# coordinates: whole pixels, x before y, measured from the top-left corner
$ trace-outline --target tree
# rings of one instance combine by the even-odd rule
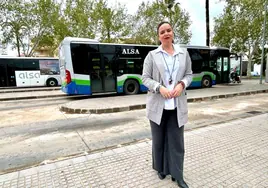
[[[263,12],[264,8],[264,4],[265,0],[259,0],[255,1],[247,0],[229,0],[225,2],[228,3],[227,4],[222,15],[215,19],[214,35],[212,41],[214,45],[229,47],[232,51],[244,53],[248,58],[247,76],[251,76],[251,63],[253,58],[260,46],[262,38],[262,25],[264,18]]]
[[[158,37],[156,32],[156,28],[159,23],[164,20],[168,20],[171,24],[173,26],[175,38],[175,42],[180,43],[189,43],[191,37],[191,33],[189,29],[190,24],[190,18],[189,13],[181,9],[175,1],[162,1],[158,0],[158,1],[151,3],[150,2],[144,3],[144,2],[140,5],[136,14],[133,18],[133,29],[134,31],[131,38],[136,39],[137,43],[144,44],[158,44]]]
[[[117,4],[116,8],[108,7],[108,4],[106,0],[99,0],[94,6],[94,12],[95,18],[97,21],[96,25],[97,29],[97,31],[102,35],[99,37],[101,42],[120,42],[120,38],[121,39],[125,37],[130,33],[131,29],[131,25],[129,25],[129,21],[130,17],[126,12],[126,8],[120,4]]]
[[[44,0],[26,1],[14,0],[10,0],[1,4],[0,13],[0,24],[3,32],[1,38],[3,43],[9,43],[16,49],[19,56],[23,53],[24,56],[32,56],[39,43],[42,39],[47,33],[52,32],[51,28],[51,24],[56,18],[54,11],[56,7],[53,0]]]
[[[17,48],[17,52],[20,57],[21,51],[22,38],[26,35],[25,32],[28,28],[28,24],[26,20],[27,16],[29,13],[27,8],[27,4],[23,4],[18,0],[12,0],[8,2],[6,1],[1,3],[0,14],[0,24],[2,32],[2,34],[1,39],[3,44],[11,43],[13,46],[13,48]]]
[[[33,33],[33,34],[30,40],[31,47],[31,51],[30,55],[36,54],[35,53],[35,51],[43,47],[48,48],[50,56],[54,56],[54,52],[57,47],[58,47],[58,43],[56,42],[54,37],[56,32],[55,31],[56,26],[59,22],[60,18],[60,6],[57,2],[56,0],[37,0],[34,4],[32,12],[36,17],[34,21],[36,22],[32,23],[34,29],[39,29],[39,33],[37,35]]]
[[[66,27],[68,32],[64,33],[72,37],[91,38],[95,38],[95,33],[96,29],[95,24],[96,26],[96,19],[94,15],[94,2],[91,0],[66,0],[66,7],[67,8],[63,9],[63,14],[61,18],[63,22],[67,27]]]

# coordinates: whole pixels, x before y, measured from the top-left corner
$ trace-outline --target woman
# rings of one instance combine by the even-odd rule
[[[192,79],[191,61],[187,50],[173,44],[174,38],[173,28],[169,22],[161,22],[157,28],[158,37],[161,44],[157,49],[149,52],[144,61],[144,64],[142,78],[143,83],[149,90],[147,97],[146,109],[147,109],[146,115],[150,121],[152,136],[152,153],[153,167],[158,173],[158,178],[163,179],[168,175],[172,175],[172,181],[176,181],[179,187],[187,188],[188,187],[183,178],[184,146],[184,126],[188,120],[188,113],[186,89],[191,83]]]

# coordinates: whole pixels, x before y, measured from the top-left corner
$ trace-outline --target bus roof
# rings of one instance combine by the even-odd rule
[[[223,50],[230,50],[228,48],[224,47],[216,47],[212,46],[214,47],[204,46],[192,45],[188,45],[182,44],[179,46],[184,47],[185,47],[189,49],[198,49],[196,48],[201,49],[208,49]]]
[[[61,44],[65,44],[70,45],[70,43],[84,43],[86,44],[91,43],[95,43],[107,45],[116,45],[137,46],[145,46],[158,47],[158,45],[153,45],[137,44],[133,44],[109,43],[102,43],[97,40],[85,38],[69,37],[65,37]],[[222,47],[216,47],[202,46],[194,45],[178,44],[179,46],[191,49],[191,48],[206,49],[224,50],[229,50],[228,48]]]
[[[69,45],[71,43],[82,43],[87,44],[94,43],[106,45],[119,45],[134,46],[148,46],[157,47],[157,45],[150,45],[136,44],[132,44],[116,43],[103,43],[98,41],[98,40],[83,38],[70,37],[66,37],[61,43],[61,44],[65,44]]]
[[[42,59],[43,61],[43,59],[58,60],[58,58],[54,57],[25,57],[11,56],[0,56],[0,59]]]
[[[85,38],[71,37],[65,37],[61,43],[62,44],[70,44],[72,42],[88,43],[90,42],[91,43],[99,43],[99,41],[97,40]]]

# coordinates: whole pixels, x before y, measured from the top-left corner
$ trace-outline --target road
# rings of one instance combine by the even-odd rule
[[[58,105],[68,99],[49,101],[38,99],[40,100],[14,101],[0,102],[1,115],[0,124],[0,154],[1,158],[0,163],[0,174],[42,163],[46,163],[54,160],[58,160],[75,155],[92,152],[103,149],[151,138],[149,123],[145,116],[145,109],[141,110],[117,113],[109,114],[67,114],[60,112]],[[268,105],[268,98],[267,94],[256,94],[258,95],[242,96],[238,97],[193,103],[189,103],[189,122],[186,126],[186,131],[205,126],[209,126],[226,121],[253,116],[262,113],[267,113]]]

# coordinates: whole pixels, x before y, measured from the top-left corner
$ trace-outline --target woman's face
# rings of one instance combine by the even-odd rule
[[[172,43],[172,42],[174,38],[173,31],[172,27],[167,23],[165,23],[159,27],[159,29],[158,33],[159,39],[162,44],[167,44]]]

